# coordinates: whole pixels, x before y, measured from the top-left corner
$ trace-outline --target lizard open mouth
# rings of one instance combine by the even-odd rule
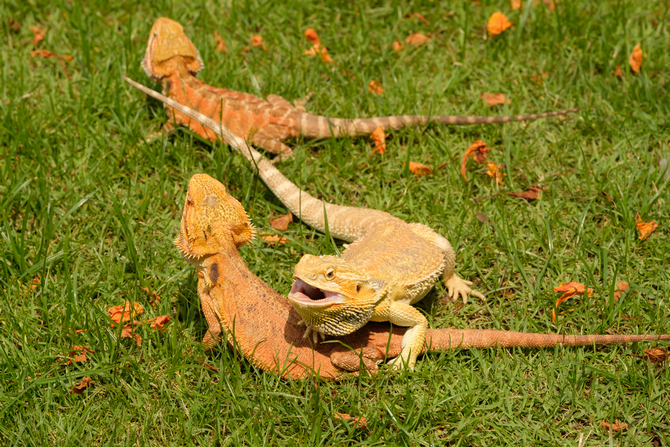
[[[323,290],[312,286],[299,279],[296,279],[288,296],[289,301],[293,301],[304,307],[320,308],[327,307],[335,303],[339,303],[344,301],[344,297],[339,293]]]

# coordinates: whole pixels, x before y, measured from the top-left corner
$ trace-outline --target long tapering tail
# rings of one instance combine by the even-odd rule
[[[326,138],[332,135],[337,136],[347,135],[352,136],[366,135],[371,133],[379,127],[397,130],[405,127],[425,124],[430,122],[434,122],[449,125],[460,125],[493,124],[532,120],[556,116],[576,112],[579,108],[533,114],[505,116],[465,116],[439,115],[435,116],[423,115],[404,115],[355,119],[332,118],[314,115],[304,114],[299,124],[301,134],[309,137],[320,138]]]
[[[524,347],[531,348],[550,347],[558,345],[571,346],[580,346],[598,344],[626,343],[659,340],[670,340],[670,334],[650,335],[568,335],[531,333],[507,331],[467,329],[430,329],[427,334],[425,351],[434,351],[456,349],[503,347]]]
[[[178,102],[140,84],[127,77],[123,76],[126,81],[136,88],[175,109],[192,119],[209,128],[219,136],[236,151],[248,159],[263,181],[292,213],[306,223],[319,231],[324,232],[327,222],[330,233],[336,238],[351,242],[361,237],[363,233],[373,225],[385,221],[398,219],[385,212],[372,209],[335,205],[315,198],[299,188],[274,167],[271,162],[254,149],[245,141],[220,123]]]

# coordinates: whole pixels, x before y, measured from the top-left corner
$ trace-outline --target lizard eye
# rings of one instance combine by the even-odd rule
[[[356,292],[359,293],[361,289],[361,285],[359,284],[357,284],[356,287]]]
[[[326,271],[325,275],[328,280],[332,280],[334,277],[334,270],[331,268]]]

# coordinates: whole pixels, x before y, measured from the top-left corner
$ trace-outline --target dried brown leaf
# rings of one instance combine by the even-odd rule
[[[432,173],[432,169],[429,167],[420,163],[410,161],[409,164],[409,169],[414,175],[419,176],[428,175]]]
[[[21,29],[21,25],[19,22],[12,18],[9,18],[8,20],[8,24],[11,30],[17,32]]]
[[[73,387],[72,392],[73,394],[77,394],[78,395],[82,394],[87,387],[91,386],[91,378],[89,377],[83,377],[81,382],[80,384]]]
[[[654,363],[662,363],[666,361],[670,356],[670,351],[659,347],[654,347],[656,348],[644,349],[644,358]]]
[[[510,104],[511,100],[506,98],[503,93],[481,93],[480,99],[484,100],[489,108],[496,105],[505,104],[505,103]]]
[[[275,229],[282,231],[287,230],[289,224],[293,221],[291,212],[287,213],[289,214],[281,215],[274,219],[270,220],[270,226]]]
[[[409,35],[405,40],[405,42],[409,45],[414,45],[416,46],[428,43],[431,39],[419,31],[418,33],[414,33]]]
[[[384,90],[380,82],[379,82],[375,80],[371,80],[367,87],[369,92],[375,94],[380,95],[384,93]]]
[[[144,291],[147,294],[150,299],[150,304],[154,307],[159,303],[161,302],[161,298],[158,294],[158,293],[154,291],[150,291],[149,287],[144,287],[138,286],[140,290]]]
[[[408,13],[407,16],[407,18],[415,18],[425,25],[430,25],[430,22],[420,13]]]
[[[618,301],[629,286],[629,282],[620,281],[617,286],[617,288],[614,292],[614,298],[617,303]]]
[[[68,364],[75,363],[82,363],[87,361],[86,353],[94,353],[88,346],[74,346],[72,350],[68,354]]]
[[[615,419],[615,423],[611,424],[605,421],[602,421],[600,425],[606,430],[611,430],[612,432],[616,432],[620,431],[625,430],[628,428],[629,424],[623,423],[621,422],[617,419]]]
[[[539,200],[541,197],[542,189],[536,186],[532,186],[521,192],[508,192],[507,194],[514,197],[523,198],[529,200]]]
[[[214,30],[214,36],[216,40],[217,44],[216,45],[215,51],[224,53],[228,53],[228,48],[225,42],[221,36],[219,35],[218,31]]]
[[[502,33],[513,25],[503,13],[498,11],[491,15],[488,21],[487,26],[488,34],[492,37]]]
[[[643,222],[641,219],[639,212],[638,212],[635,219],[636,227],[640,233],[639,240],[644,241],[658,228],[658,224],[654,221],[648,222]]]
[[[28,29],[34,33],[32,42],[33,46],[35,46],[39,44],[45,37],[47,31],[44,29],[40,27],[36,26],[30,26]]]
[[[155,330],[162,330],[165,325],[170,321],[171,317],[169,316],[159,316],[151,320],[147,320],[150,322],[150,327]]]
[[[142,323],[138,321],[134,321],[127,324],[122,328],[121,334],[121,338],[132,338],[136,342],[137,346],[141,346],[142,341],[142,337],[138,333],[134,331],[134,327]]]
[[[624,77],[624,73],[621,67],[622,66],[617,65],[615,68],[615,76],[618,78],[622,78]]]
[[[378,154],[384,154],[386,149],[386,140],[385,142],[386,136],[383,127],[380,126],[376,129],[370,134],[370,139],[374,142],[375,146],[372,152],[373,154],[377,153]]]

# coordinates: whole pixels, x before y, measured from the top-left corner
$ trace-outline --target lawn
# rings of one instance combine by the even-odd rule
[[[670,157],[670,29],[668,1],[609,0],[600,2],[558,0],[555,10],[531,0],[515,11],[508,1],[324,2],[268,2],[160,1],[149,6],[127,1],[8,1],[0,3],[0,236],[0,444],[5,445],[594,445],[670,445],[670,369],[645,358],[643,348],[668,347],[668,342],[602,347],[451,351],[423,356],[413,373],[383,372],[340,382],[282,380],[253,366],[223,345],[206,354],[200,342],[207,328],[196,294],[197,275],[174,248],[188,178],[201,171],[217,178],[241,201],[260,233],[274,234],[269,218],[287,212],[243,159],[221,143],[210,144],[184,129],[146,144],[143,139],[166,122],[163,109],[121,80],[123,74],[158,89],[139,67],[153,20],[164,15],[180,22],[201,53],[206,68],[198,76],[210,84],[264,96],[275,93],[291,100],[315,92],[307,107],[311,113],[342,117],[367,117],[397,114],[509,115],[582,107],[577,114],[525,123],[467,126],[428,125],[389,133],[385,155],[373,154],[369,138],[291,141],[296,156],[277,165],[291,180],[312,194],[337,203],[382,209],[408,221],[425,223],[449,238],[457,252],[457,271],[488,297],[452,305],[440,284],[418,305],[433,327],[483,328],[553,333],[670,333],[670,234],[669,191],[660,160]],[[271,244],[258,238],[240,251],[254,273],[284,295],[290,290],[292,267],[304,253],[333,254],[342,246],[296,221],[283,234],[286,244]],[[160,332],[140,325],[141,346],[111,327],[107,310],[126,301],[142,303],[146,319],[166,314],[172,319]],[[487,166],[468,161],[467,182],[460,175],[462,154],[478,139],[492,147],[487,160],[502,166],[502,186],[486,173]],[[574,280],[594,289],[593,294],[564,301],[551,316],[559,295],[552,288]],[[315,28],[335,65],[303,53],[311,46],[302,33]],[[486,37],[486,20],[500,10],[515,24],[498,37]],[[639,75],[631,72],[627,58],[638,42],[646,55]],[[636,215],[660,226],[646,241],[641,241],[635,225]],[[480,99],[481,93],[504,93],[512,102],[490,108]],[[535,186],[542,188],[541,200],[528,201],[508,195]],[[407,45],[404,38],[419,31],[431,38],[424,46]],[[433,174],[419,177],[408,170],[410,160],[429,166]],[[335,418],[336,412],[367,419],[366,429]],[[85,363],[69,356],[75,345],[89,347]],[[615,434],[600,426],[617,420],[630,425]],[[618,301],[613,295],[620,280],[631,284]],[[382,84],[382,95],[367,91],[371,79]],[[216,31],[224,38],[228,52],[217,51]],[[252,35],[262,35],[265,48],[250,46]],[[78,394],[72,391],[87,376],[91,384]],[[47,31],[38,43],[30,26]],[[397,40],[405,46],[397,52],[391,46]],[[140,288],[158,293],[160,302]]]

